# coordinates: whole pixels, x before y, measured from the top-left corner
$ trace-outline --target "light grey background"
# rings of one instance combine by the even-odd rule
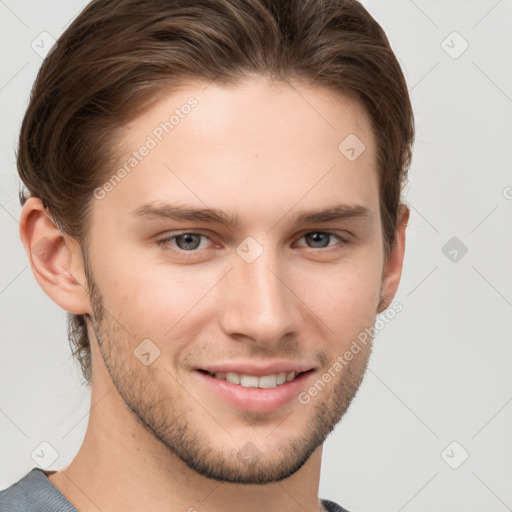
[[[349,412],[325,444],[320,496],[335,500],[352,511],[512,511],[512,347],[511,343],[512,311],[512,175],[510,171],[512,131],[512,4],[510,0],[448,1],[442,0],[366,0],[362,2],[384,28],[405,72],[416,116],[417,140],[406,198],[412,209],[404,271],[397,298],[404,310],[377,335],[369,372]],[[86,2],[0,0],[0,32],[2,55],[0,94],[2,127],[0,153],[1,196],[0,201],[1,244],[0,263],[0,489],[7,487],[36,465],[30,454],[45,440],[60,454],[51,469],[66,467],[79,448],[87,423],[89,395],[80,385],[78,368],[71,360],[64,313],[45,295],[34,279],[18,235],[19,205],[15,166],[16,139],[32,83],[42,60],[30,45],[44,31],[57,38]],[[441,250],[452,237],[457,237],[456,246]],[[460,251],[461,243],[468,247],[465,255]],[[469,458],[455,470],[464,457],[467,451]],[[466,41],[470,47],[459,55]]]

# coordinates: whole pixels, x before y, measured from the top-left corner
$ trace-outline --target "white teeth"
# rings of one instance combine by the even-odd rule
[[[295,378],[296,374],[294,371],[292,371],[288,373],[286,377],[286,381],[289,382]]]
[[[234,372],[227,372],[225,376],[225,380],[234,384],[240,384],[240,375]],[[219,374],[215,374],[216,378],[218,375]],[[222,377],[217,377],[220,378]]]
[[[217,372],[214,374],[215,378],[222,379],[234,384],[240,385],[244,387],[253,388],[273,388],[295,379],[298,374],[292,370],[292,372],[267,375],[258,377],[256,376],[241,374],[234,372]]]
[[[273,388],[277,386],[277,375],[269,375],[267,376],[263,376],[259,378],[259,382],[258,384],[260,388]]]
[[[259,387],[259,379],[257,376],[241,375],[240,380],[240,384],[244,387],[250,387],[252,388]]]

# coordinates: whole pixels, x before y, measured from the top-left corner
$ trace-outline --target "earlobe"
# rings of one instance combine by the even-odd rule
[[[399,210],[398,221],[392,248],[388,257],[384,264],[382,277],[380,301],[377,309],[377,313],[381,313],[389,307],[397,291],[401,277],[405,252],[405,235],[410,213],[409,207],[405,204],[401,204]]]
[[[34,276],[41,287],[52,300],[66,311],[76,314],[86,314],[91,312],[88,297],[82,257],[79,244],[68,236],[62,234],[45,210],[41,200],[37,198],[29,198],[23,207],[20,219],[20,236],[29,260]]]

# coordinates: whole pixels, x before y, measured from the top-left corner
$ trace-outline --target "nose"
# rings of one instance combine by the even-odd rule
[[[228,336],[241,338],[245,337],[260,345],[268,345],[277,344],[286,336],[294,336],[300,331],[303,320],[301,313],[302,304],[299,293],[294,290],[294,280],[290,277],[291,271],[276,255],[277,251],[265,248],[260,256],[255,260],[249,263],[236,253],[234,260],[234,266],[222,282],[222,286],[219,291],[221,295],[220,319],[221,327]]]

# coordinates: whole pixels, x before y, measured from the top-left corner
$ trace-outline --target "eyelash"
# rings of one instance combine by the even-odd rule
[[[202,236],[210,240],[210,237],[205,233],[198,231],[185,231],[159,240],[155,243],[165,251],[169,251],[183,255],[189,253],[192,255],[200,252],[200,249],[194,249],[187,251],[170,245],[169,242],[182,236],[189,234]],[[300,237],[301,239],[310,234],[325,234],[338,238],[342,247],[350,244],[350,242],[342,237],[338,234],[330,231],[311,231],[306,233],[305,233]],[[336,246],[328,246],[328,247],[316,249],[319,251],[329,252]],[[316,248],[308,248],[314,250]]]

